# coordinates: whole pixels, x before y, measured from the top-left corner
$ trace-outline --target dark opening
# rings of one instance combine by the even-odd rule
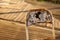
[[[37,12],[35,17],[39,19],[40,19],[39,16],[41,13],[42,12]]]

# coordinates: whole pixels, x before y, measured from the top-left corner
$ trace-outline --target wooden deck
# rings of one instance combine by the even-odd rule
[[[26,20],[26,16],[28,12],[18,12],[20,13],[15,13],[11,14],[13,13],[9,14],[1,14],[0,17],[1,18],[5,19],[8,19],[6,20],[2,20],[2,19],[0,21],[0,40],[26,40],[25,29],[26,25],[25,24]],[[11,4],[6,6],[1,6],[0,11],[1,12],[5,12],[3,13],[8,12],[12,12],[15,11],[13,12],[18,11],[24,10],[22,11],[27,10],[39,8],[43,8],[44,7],[39,7],[29,4],[25,2],[20,2],[22,3],[13,4],[15,5]],[[51,31],[43,30],[43,27],[42,30],[40,26],[32,25],[34,26],[29,27],[30,40],[36,39],[41,37],[45,38],[43,37],[51,37],[52,35]],[[55,28],[59,28],[60,29],[60,21],[54,17],[54,26]],[[56,30],[56,34],[59,34],[60,34],[60,30],[59,31],[58,33]],[[14,20],[15,21],[16,21],[20,22],[20,23],[15,22],[12,22]],[[11,19],[12,21],[6,21]],[[21,21],[22,22],[23,22],[22,24]],[[59,35],[55,35],[57,36]]]

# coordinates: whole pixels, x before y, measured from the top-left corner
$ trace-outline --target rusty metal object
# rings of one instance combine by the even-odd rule
[[[53,23],[54,25],[53,20],[53,16],[50,12],[50,11],[43,9],[36,9],[34,10],[29,10],[31,11],[27,14],[26,19],[26,40],[29,40],[28,27],[29,26],[33,25],[31,24],[42,23],[46,23],[47,26],[48,23],[52,24],[52,31],[53,39],[55,39],[55,33]],[[48,40],[49,40],[49,39],[48,38]]]
[[[51,23],[52,25],[52,22],[53,18],[52,20],[52,15],[49,11],[42,9],[36,9],[34,10],[30,10],[30,11],[27,15],[27,17],[26,21],[28,21],[28,25],[32,23]]]

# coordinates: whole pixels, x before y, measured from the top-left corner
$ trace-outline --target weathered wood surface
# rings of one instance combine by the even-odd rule
[[[11,21],[4,21],[4,20],[0,20],[0,40],[26,40],[26,35],[25,35],[25,27],[27,26],[25,24],[22,24],[22,23],[11,22]],[[32,5],[25,2],[17,3],[17,4],[10,4],[6,6],[3,5],[3,6],[1,6],[1,8],[0,8],[0,12],[11,12],[11,11],[18,11],[18,10],[30,10],[31,9],[41,8],[41,7],[36,7],[37,6]],[[51,36],[51,31],[47,31],[40,28],[40,26],[33,25],[32,27],[29,27],[30,40],[37,39],[37,38],[43,37],[44,38],[45,37]],[[21,13],[16,13],[16,14],[3,14],[3,15],[1,13],[0,18],[8,19],[8,20],[15,20],[15,21],[20,21],[25,23],[26,20],[26,15],[27,15],[27,13],[21,12]],[[60,21],[58,19],[54,18],[54,25],[56,28],[60,28]],[[57,32],[56,34],[58,34]],[[12,9],[9,8],[12,8]],[[43,7],[42,7],[43,8]],[[13,9],[13,10],[12,10]],[[17,9],[17,10],[16,9]],[[59,33],[60,33],[60,32]]]

